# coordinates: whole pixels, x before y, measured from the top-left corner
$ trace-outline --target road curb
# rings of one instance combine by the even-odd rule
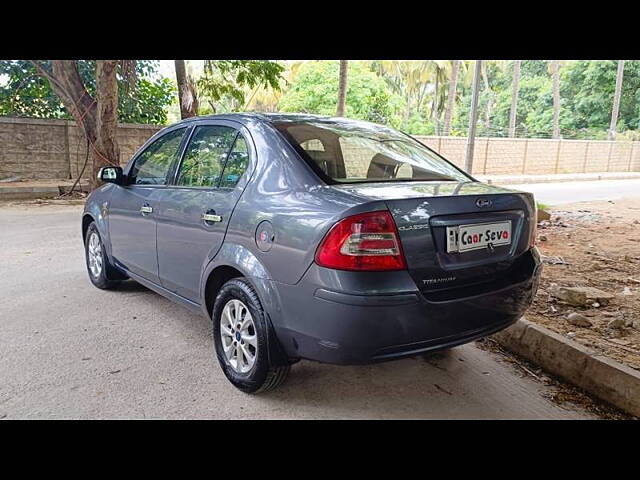
[[[0,200],[20,200],[54,198],[70,190],[71,185],[55,185],[41,186],[37,185],[4,186],[0,183]],[[74,190],[87,192],[89,191],[88,187],[84,184],[78,184]]]
[[[640,417],[640,372],[595,352],[546,328],[521,318],[512,326],[491,336],[503,347],[537,364],[544,369],[583,389],[596,397],[609,403],[632,415]]]

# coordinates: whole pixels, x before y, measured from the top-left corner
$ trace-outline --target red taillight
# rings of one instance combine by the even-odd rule
[[[321,266],[334,269],[362,271],[382,271],[407,269],[395,223],[389,211],[376,211],[351,216],[343,219],[333,226],[321,243],[316,253],[316,262]]]

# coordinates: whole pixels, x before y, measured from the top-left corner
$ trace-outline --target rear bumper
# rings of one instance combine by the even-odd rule
[[[343,364],[361,364],[391,360],[456,346],[493,333],[505,328],[520,318],[530,304],[536,291],[541,269],[539,257],[535,251],[531,251],[531,271],[525,280],[493,291],[442,301],[429,300],[419,292],[406,272],[375,273],[366,280],[354,276],[353,272],[330,271],[314,265],[297,286],[276,284],[282,309],[279,322],[274,324],[279,339],[289,357],[310,359],[326,363]],[[374,288],[362,289],[362,283],[376,284],[376,275],[382,287],[393,285],[412,286],[414,290],[406,289],[383,294],[377,293]],[[336,282],[343,287],[341,292],[335,289]]]

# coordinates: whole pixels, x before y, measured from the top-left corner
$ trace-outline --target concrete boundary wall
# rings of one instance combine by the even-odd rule
[[[78,177],[86,158],[86,140],[82,131],[78,128],[73,120],[43,119],[0,117],[0,180],[14,178],[20,180],[69,179]],[[136,151],[146,140],[163,127],[154,125],[119,124],[118,139],[121,154],[120,159],[122,164],[126,163]],[[85,178],[91,173],[90,162],[84,174]]]
[[[558,174],[604,172],[629,172],[640,171],[640,142],[633,141],[567,140],[528,138],[514,138],[478,137],[474,149],[473,174],[481,175],[530,174]],[[464,166],[467,137],[415,136],[419,140],[435,150],[460,167]]]
[[[473,174],[480,175],[547,174],[609,172],[631,172],[640,171],[640,142],[621,141],[617,142],[588,140],[573,140],[489,138],[483,137],[477,139],[474,154]],[[21,180],[60,179],[76,178],[81,170],[86,157],[86,141],[82,133],[73,120],[41,119],[0,117],[0,180],[14,178]],[[126,163],[140,146],[163,126],[153,125],[120,124],[118,134],[122,164]],[[420,140],[460,167],[464,165],[466,137],[416,136]]]

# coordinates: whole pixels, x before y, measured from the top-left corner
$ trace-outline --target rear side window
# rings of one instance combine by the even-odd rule
[[[227,160],[220,182],[220,187],[225,188],[234,188],[246,170],[248,165],[249,157],[248,149],[246,141],[242,135],[238,135],[232,150]]]
[[[227,159],[237,134],[236,130],[230,127],[220,126],[198,126],[193,134],[183,158],[176,184],[180,186],[197,187],[217,187]]]
[[[137,158],[134,165],[128,175],[135,180],[132,183],[140,185],[166,185],[166,178],[172,163],[176,159],[186,128],[181,128],[168,133],[158,139],[148,146]]]

